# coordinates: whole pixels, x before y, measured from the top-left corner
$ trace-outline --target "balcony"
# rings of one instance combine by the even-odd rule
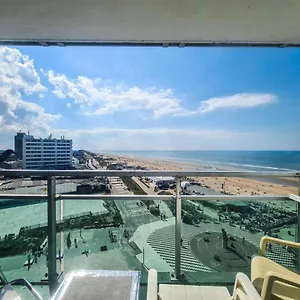
[[[201,171],[116,171],[110,170],[72,171],[8,170],[0,170],[0,175],[5,177],[7,183],[0,185],[0,216],[1,228],[0,265],[9,281],[21,276],[27,278],[45,298],[53,294],[68,272],[79,270],[136,270],[141,272],[140,285],[140,299],[146,299],[148,275],[149,269],[156,269],[158,273],[158,282],[166,284],[211,285],[226,286],[231,292],[237,272],[242,272],[250,276],[251,257],[258,253],[260,240],[264,234],[300,243],[300,198],[296,195],[234,195],[199,193],[189,195],[185,191],[183,182],[194,177],[255,178],[264,178],[268,180],[278,177],[292,177],[297,179],[300,193],[300,173]],[[300,256],[298,251],[281,245],[267,246],[266,256],[285,267],[300,271]],[[143,179],[155,176],[174,177],[176,181],[174,193],[155,193]],[[107,179],[111,189],[110,195],[103,190],[92,191],[84,184],[91,180],[101,186],[103,178]],[[221,246],[226,236],[229,251],[224,251]],[[139,194],[134,190],[139,186],[144,192]],[[76,188],[80,183],[81,189]]]

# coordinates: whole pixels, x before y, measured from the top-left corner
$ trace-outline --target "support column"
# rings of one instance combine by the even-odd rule
[[[52,296],[56,290],[57,286],[57,281],[56,258],[56,198],[56,194],[55,177],[49,176],[47,178],[47,192],[48,196],[47,201],[48,225],[48,275],[50,295]]]
[[[296,202],[297,208],[297,218],[296,235],[296,242],[300,243],[300,203],[298,202]],[[300,271],[300,249],[297,249],[297,269],[299,273]],[[300,176],[298,179],[298,196],[300,196]]]
[[[176,179],[176,218],[175,223],[176,221],[175,228],[175,274],[177,279],[179,279],[181,275],[181,243],[181,214],[182,210],[181,193],[181,180],[178,176]]]

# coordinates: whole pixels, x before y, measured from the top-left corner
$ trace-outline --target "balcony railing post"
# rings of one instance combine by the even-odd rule
[[[182,244],[181,239],[181,215],[182,211],[181,192],[181,181],[180,177],[176,177],[176,214],[175,235],[175,274],[177,279],[179,279],[181,275],[181,248]]]
[[[54,293],[57,287],[57,282],[56,259],[56,194],[55,177],[51,176],[47,176],[47,202],[48,224],[48,275],[50,295]]]
[[[296,238],[298,243],[300,243],[300,203],[298,202],[296,202],[297,208],[297,223],[296,234],[297,232]],[[300,271],[300,249],[298,249],[297,254],[297,267],[299,273]],[[300,176],[298,179],[298,196],[300,196]]]

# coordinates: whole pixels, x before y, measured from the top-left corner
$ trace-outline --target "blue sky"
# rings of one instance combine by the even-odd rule
[[[297,127],[297,122],[300,111],[300,49],[252,48],[140,48],[84,47],[50,48],[34,47],[6,48],[2,47],[0,51],[0,123],[1,127],[0,148],[12,147],[14,131],[20,130],[29,131],[36,136],[43,137],[51,133],[59,138],[62,134],[73,139],[75,148],[85,148],[96,150],[182,149],[202,150],[285,149],[300,149],[300,133]]]

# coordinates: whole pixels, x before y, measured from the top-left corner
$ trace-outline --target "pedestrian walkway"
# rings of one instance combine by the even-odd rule
[[[146,224],[139,226],[137,230],[134,233],[129,242],[134,242],[141,251],[142,253],[137,255],[136,257],[142,264],[143,262],[147,269],[154,268],[159,272],[173,272],[173,267],[170,266],[167,261],[163,259],[155,249],[151,247],[147,241],[149,235],[157,229],[174,225],[175,221],[175,218],[171,218],[166,221],[158,221]]]
[[[130,191],[129,191],[127,187],[122,180],[118,177],[108,177],[109,182],[111,186],[111,190],[113,195],[131,195],[134,194]]]
[[[170,209],[166,203],[166,201],[156,200],[154,200],[154,203],[157,205],[159,205],[160,213],[166,216],[166,218],[170,218],[174,217],[173,214]],[[172,201],[170,200],[169,200],[167,201]]]
[[[162,228],[156,230],[148,237],[147,241],[160,255],[172,268],[175,268],[175,225]],[[182,237],[183,241],[181,249],[181,271],[197,272],[199,271],[210,272],[214,271],[208,267],[204,265],[195,258],[191,252],[189,246],[189,240],[195,235],[199,232],[199,228],[190,226],[185,226],[183,223],[182,233]]]

